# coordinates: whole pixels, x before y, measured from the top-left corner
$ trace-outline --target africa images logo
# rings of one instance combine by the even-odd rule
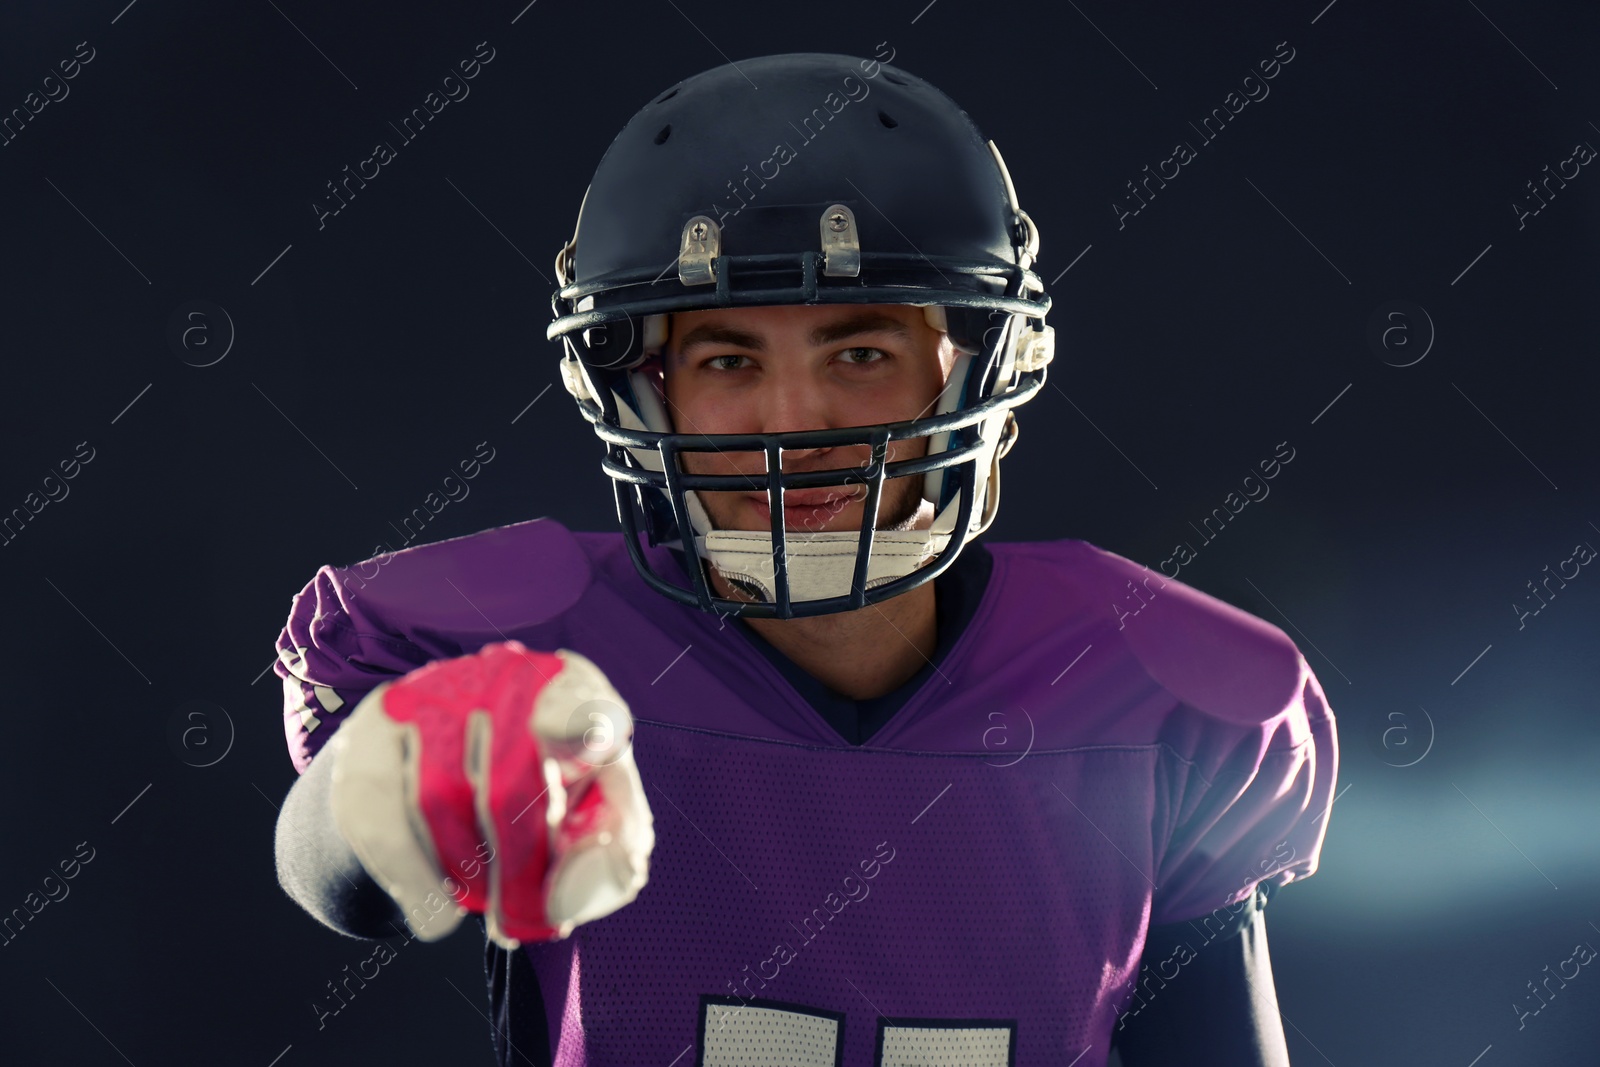
[[[439,90],[430,90],[423,99],[421,106],[415,107],[401,121],[401,125],[388,124],[401,136],[401,146],[411,143],[433,118],[437,117],[451,102],[463,102],[472,91],[466,83],[481,73],[481,69],[495,58],[497,52],[485,41],[477,43],[474,58],[459,60],[460,75],[448,74],[441,79],[442,97]],[[353,200],[358,189],[365,189],[367,181],[374,180],[382,173],[382,168],[397,158],[398,152],[390,141],[381,141],[374,145],[371,155],[359,162],[353,174],[349,165],[343,167],[344,177],[336,184],[332,179],[326,182],[334,206],[324,200],[311,203],[321,231],[325,228],[325,219],[338,215],[347,205],[346,198]]]

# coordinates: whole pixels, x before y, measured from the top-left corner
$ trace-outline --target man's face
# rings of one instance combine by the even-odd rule
[[[662,390],[676,432],[706,434],[761,433],[852,427],[913,420],[933,413],[956,355],[947,336],[929,326],[920,307],[893,305],[797,305],[674,313],[662,360]],[[809,531],[860,529],[868,486],[859,480],[853,484],[785,492],[786,530]],[[886,480],[879,509],[878,529],[916,529],[931,526],[934,507],[921,499],[922,475]],[[770,530],[771,517],[765,492],[699,492],[717,529]],[[785,471],[864,469],[870,461],[870,446],[785,450],[781,458]],[[762,452],[682,452],[688,473],[766,473]],[[889,442],[887,462],[926,455],[927,438]]]

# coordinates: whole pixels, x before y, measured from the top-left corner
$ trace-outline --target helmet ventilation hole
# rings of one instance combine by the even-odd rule
[[[884,72],[884,76],[886,80],[895,84],[904,86],[910,84],[901,77],[893,73]]]
[[[672,128],[670,123],[662,127],[662,128],[656,135],[653,142],[657,145],[663,144],[669,138]]]
[[[670,89],[652,102],[655,104],[659,104],[669,99],[678,93],[681,86]]]
[[[878,115],[880,121],[883,126],[891,129],[898,126],[898,122],[883,110],[879,110]]]

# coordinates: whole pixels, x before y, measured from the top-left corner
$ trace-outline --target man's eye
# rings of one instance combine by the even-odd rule
[[[730,365],[719,362],[725,360],[730,360],[735,361],[745,359],[748,357],[735,354],[726,354],[712,357],[706,361],[705,366],[718,370],[732,370],[741,369],[736,365]]]
[[[858,347],[844,350],[841,355],[847,363],[860,366],[865,366],[889,360],[889,354],[881,349],[866,347]],[[860,358],[864,356],[880,358]]]

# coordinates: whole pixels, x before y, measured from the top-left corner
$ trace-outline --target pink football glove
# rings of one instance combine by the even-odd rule
[[[467,913],[484,913],[489,936],[505,948],[566,937],[579,924],[608,915],[634,900],[647,879],[648,858],[654,844],[653,821],[631,752],[632,718],[624,701],[594,663],[575,651],[537,652],[514,640],[487,645],[480,652],[429,664],[368,693],[326,746],[334,761],[331,799],[335,823],[370,875],[397,902],[417,937],[431,942],[450,934]]]

